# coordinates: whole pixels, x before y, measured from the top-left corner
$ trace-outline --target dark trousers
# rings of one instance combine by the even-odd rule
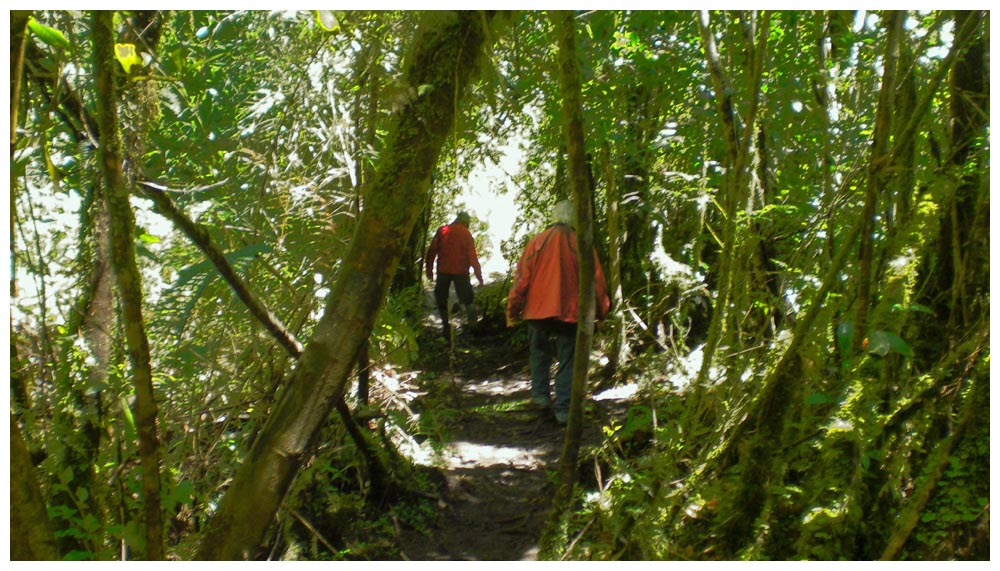
[[[527,320],[529,338],[532,397],[550,398],[550,370],[553,357],[558,361],[555,376],[555,394],[554,411],[558,413],[567,413],[569,409],[573,372],[573,363],[576,339],[576,324],[564,322],[555,319]]]
[[[452,274],[438,273],[434,291],[435,300],[443,323],[443,330],[447,335],[450,331],[448,304],[449,293],[452,282],[454,284],[457,296],[461,304],[466,305],[472,304],[474,299],[474,294],[469,274]]]

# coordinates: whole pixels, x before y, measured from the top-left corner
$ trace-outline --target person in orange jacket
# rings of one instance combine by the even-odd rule
[[[509,327],[523,319],[528,326],[532,391],[532,402],[544,409],[552,408],[557,422],[566,424],[569,407],[579,303],[578,295],[579,276],[576,235],[573,228],[574,204],[565,199],[554,206],[550,226],[530,239],[519,260],[513,284],[507,299],[507,319]],[[611,308],[602,267],[595,251],[595,314],[598,319],[603,319]],[[550,395],[550,368],[554,356],[557,361],[555,380],[555,401],[553,406]]]
[[[434,290],[435,299],[443,324],[443,334],[446,339],[450,339],[451,332],[449,319],[448,302],[451,284],[454,283],[456,294],[465,311],[467,322],[475,321],[474,296],[468,269],[472,268],[480,286],[484,284],[481,268],[476,251],[474,240],[468,228],[471,218],[467,212],[458,212],[454,221],[450,224],[439,227],[429,246],[425,259],[426,274],[429,279],[434,279],[433,271],[435,259],[437,260],[437,279]]]

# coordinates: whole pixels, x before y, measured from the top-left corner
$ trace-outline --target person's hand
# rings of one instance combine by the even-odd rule
[[[513,327],[517,325],[521,321],[521,317],[520,312],[515,313],[507,311],[506,316],[507,327]]]

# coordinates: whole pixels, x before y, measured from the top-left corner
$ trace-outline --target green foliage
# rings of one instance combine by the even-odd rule
[[[421,303],[422,292],[418,286],[390,296],[380,312],[372,333],[373,359],[378,362],[387,362],[402,366],[409,365],[417,355],[419,349],[417,329],[412,325],[420,321]]]
[[[989,414],[989,392],[987,382],[980,392],[966,391],[966,398],[973,399],[973,419],[958,446],[950,457],[930,503],[920,516],[920,522],[900,558],[910,560],[956,558],[978,560],[988,559],[989,477],[990,436],[987,419]],[[980,363],[974,375],[978,384],[988,378],[988,364]]]
[[[988,216],[967,217],[961,193],[976,193],[975,211],[988,212],[988,105],[964,165],[949,162],[965,142],[952,141],[954,94],[926,92],[956,37],[949,11],[908,12],[903,39],[918,100],[926,100],[910,157],[893,156],[888,183],[880,185],[873,240],[873,305],[867,331],[855,331],[860,261],[852,253],[824,298],[815,297],[831,259],[858,246],[844,239],[861,214],[882,77],[886,31],[877,13],[780,11],[771,13],[756,124],[747,125],[749,157],[736,222],[735,295],[727,301],[726,340],[712,358],[719,378],[696,407],[683,383],[687,347],[697,348],[717,300],[729,166],[696,18],[689,12],[597,10],[578,14],[586,135],[595,181],[595,238],[606,273],[611,274],[610,207],[620,207],[626,285],[622,293],[631,355],[617,373],[643,387],[632,408],[605,429],[606,443],[590,454],[604,469],[598,486],[583,490],[562,532],[574,559],[873,559],[925,478],[929,451],[954,432],[961,403],[976,397],[978,421],[961,437],[899,557],[909,559],[988,558],[988,400],[961,390],[969,374],[988,385],[988,345],[945,363],[952,348],[961,346],[989,301],[988,269],[966,250],[988,243]],[[417,12],[166,11],[147,71],[136,53],[119,55],[130,81],[124,104],[129,176],[168,188],[178,207],[205,229],[258,297],[302,342],[308,342],[352,234],[389,124],[411,97],[435,96],[435,85],[402,85],[399,76]],[[60,539],[76,546],[64,558],[106,560],[144,552],[136,424],[121,330],[109,326],[108,376],[92,375],[96,357],[75,316],[100,311],[86,294],[95,276],[100,196],[87,110],[94,108],[88,23],[77,12],[37,10],[29,22],[30,46],[12,160],[12,333],[30,398],[18,410]],[[137,189],[132,199],[162,435],[163,508],[173,519],[168,543],[176,556],[188,558],[222,491],[280,396],[295,361],[260,328],[198,249],[156,215]],[[498,248],[511,263],[565,185],[562,120],[550,21],[543,12],[507,14],[507,30],[490,37],[496,47],[435,169],[432,200],[416,230],[418,236],[452,215],[477,166],[497,161],[504,142],[524,149],[523,162],[510,172],[519,218]],[[396,524],[428,530],[436,512],[426,501],[407,498],[383,511],[370,511],[364,461],[333,420],[302,474],[270,544],[290,558],[343,560],[397,557]],[[466,414],[447,370],[451,359],[478,357],[421,334],[422,293],[417,287],[390,294],[371,334],[374,434],[440,446]],[[747,468],[748,407],[796,335],[794,389],[761,476],[765,500],[745,543],[719,550],[737,482]],[[748,63],[764,13],[711,12],[736,117],[746,118],[753,92]],[[503,333],[512,352],[526,345],[523,327],[506,331],[503,313],[509,283],[500,279],[476,291],[486,333]],[[419,374],[434,407],[412,413],[408,384]],[[94,425],[97,449],[83,450],[80,427]],[[679,279],[665,274],[666,256],[690,269]],[[815,323],[799,332],[806,307],[823,306]],[[491,228],[479,220],[472,229],[483,248]],[[512,401],[477,409],[477,413],[524,406]],[[331,550],[298,517],[320,529]],[[957,214],[973,223],[949,226]]]
[[[29,17],[28,22],[28,29],[43,42],[50,46],[67,50],[71,50],[71,44],[64,34],[58,30],[40,23],[33,17]]]

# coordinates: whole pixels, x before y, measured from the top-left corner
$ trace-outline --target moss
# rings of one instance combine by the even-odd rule
[[[900,555],[900,559],[915,560],[942,559],[989,560],[989,500],[990,496],[989,419],[989,386],[988,365],[983,367],[981,359],[980,370],[967,397],[972,399],[973,415],[967,429],[950,458],[934,494]]]

